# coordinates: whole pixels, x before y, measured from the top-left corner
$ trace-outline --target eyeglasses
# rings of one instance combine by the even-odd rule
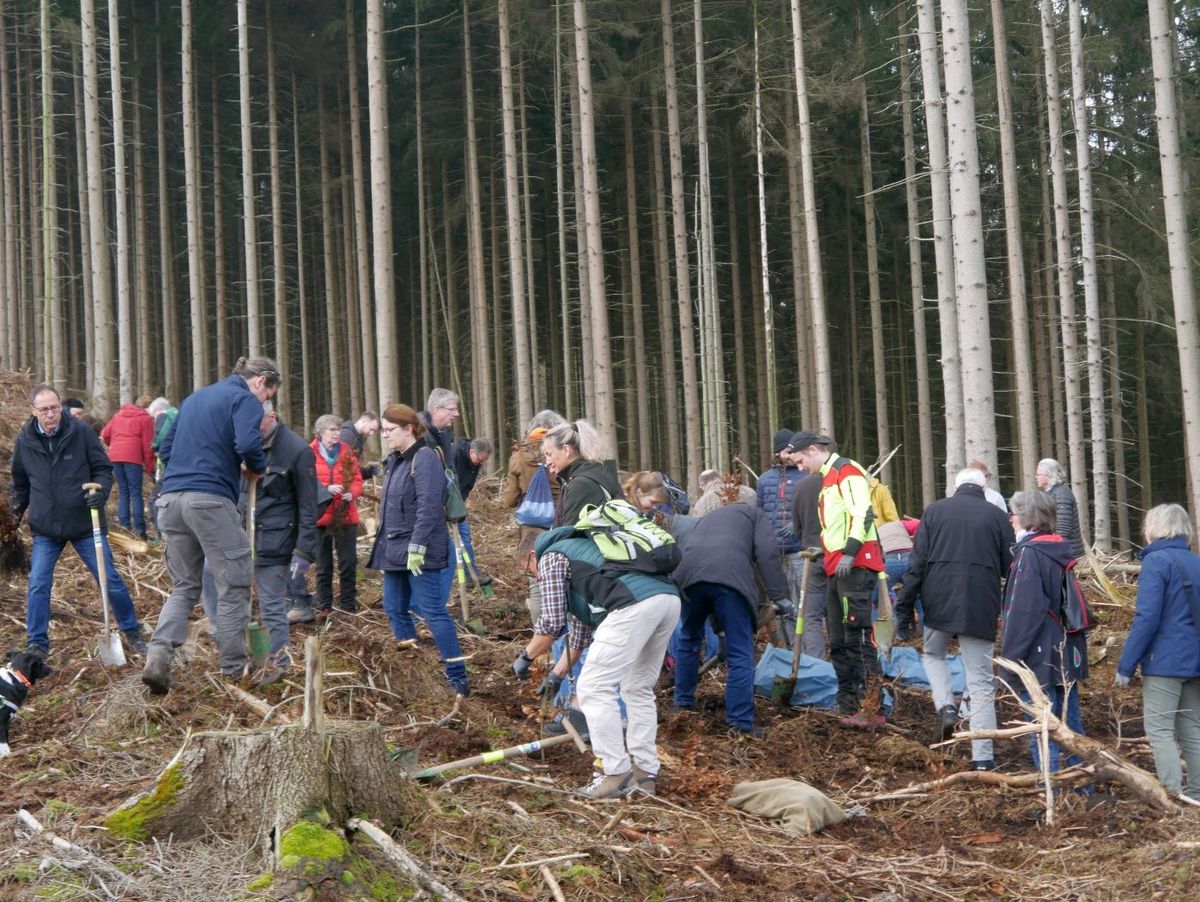
[[[438,409],[445,410],[451,412],[459,412],[460,409],[458,405],[439,405]]]
[[[401,427],[392,425],[394,426],[381,426],[380,431],[383,436],[389,435],[394,431]]]
[[[62,411],[61,405],[49,405],[51,406],[36,407],[32,408],[38,413],[44,415],[48,415]]]

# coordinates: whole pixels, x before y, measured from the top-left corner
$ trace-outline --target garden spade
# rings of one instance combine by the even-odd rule
[[[807,594],[810,572],[813,560],[821,553],[821,549],[813,547],[800,552],[803,562],[799,596],[797,600],[798,614],[796,618],[796,627],[792,645],[792,663],[789,677],[775,677],[772,687],[772,699],[781,706],[789,704],[794,693],[797,681],[801,655],[801,643],[805,628]]]
[[[100,657],[103,663],[110,666],[122,666],[127,663],[119,635],[111,630],[109,610],[109,596],[107,583],[106,562],[98,509],[90,508],[98,580],[101,593],[104,627],[104,631],[98,636],[98,648]],[[90,482],[82,485],[83,492],[101,491],[102,485]]]

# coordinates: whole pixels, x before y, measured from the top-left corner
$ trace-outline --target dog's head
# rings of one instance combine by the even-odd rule
[[[43,678],[50,676],[54,671],[47,665],[43,656],[39,654],[26,651],[15,651],[8,654],[9,668],[20,673],[32,684]]]

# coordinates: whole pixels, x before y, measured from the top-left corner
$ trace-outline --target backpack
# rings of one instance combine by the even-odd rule
[[[664,472],[658,472],[668,496],[668,503],[672,513],[686,515],[690,512],[691,503],[685,489]]]
[[[1050,612],[1052,617],[1063,629],[1066,634],[1073,635],[1087,632],[1095,626],[1095,617],[1082,591],[1074,572],[1076,561],[1072,560],[1064,569],[1060,587],[1060,596],[1058,610]]]
[[[553,525],[554,515],[554,505],[552,491],[547,470],[544,464],[539,463],[520,504],[515,511],[515,520],[520,525],[548,529]]]
[[[178,415],[178,408],[169,405],[161,415],[163,418],[161,423],[158,427],[152,441],[152,450],[156,451],[163,440],[173,425]]]
[[[681,551],[671,534],[646,517],[635,507],[627,501],[615,499],[600,505],[584,505],[574,528],[592,539],[606,562],[615,570],[633,571],[656,575],[670,574],[681,561]]]

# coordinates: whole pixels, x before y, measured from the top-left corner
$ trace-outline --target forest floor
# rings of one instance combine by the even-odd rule
[[[568,744],[513,762],[448,774],[440,783],[410,783],[402,843],[430,872],[468,899],[549,900],[551,891],[533,861],[570,855],[549,865],[567,899],[740,899],[1195,898],[1200,858],[1200,808],[1164,817],[1139,804],[1120,786],[1101,785],[1092,797],[1064,791],[1048,827],[1042,790],[964,783],[897,802],[862,800],[966,769],[969,743],[931,749],[933,710],[927,694],[898,688],[891,727],[877,734],[849,730],[827,711],[779,708],[760,698],[756,717],[770,730],[762,741],[730,737],[722,724],[722,669],[703,677],[699,713],[665,714],[671,692],[660,691],[660,796],[607,804],[584,802],[570,794],[591,775],[591,759]],[[213,836],[203,841],[127,843],[106,834],[101,822],[120,803],[151,784],[191,731],[259,728],[263,720],[209,683],[216,653],[205,634],[196,661],[176,669],[174,689],[163,699],[147,697],[139,680],[140,659],[123,668],[104,667],[96,657],[95,640],[101,624],[98,590],[70,551],[59,564],[53,598],[53,676],[37,684],[12,731],[13,755],[0,762],[0,898],[204,900],[294,897],[282,888],[248,889],[267,867],[248,850]],[[516,684],[508,668],[529,635],[524,579],[512,559],[516,530],[494,500],[499,485],[488,480],[472,496],[472,521],[482,565],[495,576],[495,597],[474,600],[487,636],[462,635],[473,688],[455,722],[435,727],[454,702],[427,634],[416,651],[398,652],[381,609],[378,574],[360,570],[360,612],[292,630],[296,649],[314,629],[324,632],[328,716],[377,720],[391,746],[418,750],[422,768],[538,738],[542,713],[531,684]],[[1148,770],[1154,767],[1141,733],[1139,688],[1113,689],[1111,672],[1132,612],[1126,607],[1100,607],[1103,622],[1091,637],[1095,666],[1082,698],[1086,731]],[[780,777],[806,781],[858,815],[813,837],[800,837],[726,804],[734,783]],[[117,555],[143,621],[152,626],[169,584],[159,550]],[[22,829],[14,815],[24,807],[51,830],[122,869],[125,879],[98,872]],[[24,647],[24,578],[19,575],[0,579],[0,640],[5,648]],[[404,878],[344,884],[334,878],[302,898],[409,898],[415,891]],[[0,458],[26,411],[20,379],[0,379]],[[253,693],[298,719],[304,670],[298,666],[284,683]],[[1022,739],[997,742],[996,758],[1001,773],[1029,772],[1029,747]],[[388,863],[369,845],[355,841],[354,851],[384,875]],[[1008,698],[1000,706],[1001,722],[1020,719]]]

